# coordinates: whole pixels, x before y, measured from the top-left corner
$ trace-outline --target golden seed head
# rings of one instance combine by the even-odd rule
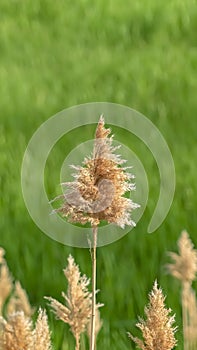
[[[23,311],[18,311],[13,313],[9,315],[7,319],[0,317],[0,350],[37,350],[52,350],[51,340],[50,337],[51,335],[49,330],[48,321],[45,310],[39,309],[38,317],[34,329],[31,319],[25,315]]]
[[[112,146],[112,141],[113,137],[109,137],[111,130],[104,127],[104,119],[101,115],[95,134],[94,146],[92,158],[84,158],[83,166],[72,166],[78,172],[74,175],[75,181],[64,184],[67,186],[67,192],[62,196],[63,200],[63,204],[60,209],[55,210],[70,220],[68,221],[84,224],[88,222],[93,226],[97,225],[103,220],[109,223],[114,223],[123,228],[126,225],[134,226],[135,224],[131,219],[131,212],[139,206],[130,199],[124,197],[125,193],[135,189],[135,185],[130,180],[134,177],[121,166],[125,161],[120,158],[120,156],[114,153],[117,148]]]
[[[79,268],[76,264],[71,254],[68,258],[68,265],[64,272],[66,278],[68,282],[68,287],[67,294],[62,292],[62,295],[65,301],[65,305],[56,300],[50,297],[45,297],[50,303],[50,305],[57,318],[68,324],[77,342],[79,342],[80,334],[85,331],[86,327],[91,315],[91,305],[92,303],[91,298],[91,294],[88,290],[88,286],[90,281],[84,274],[82,277]]]
[[[129,333],[129,337],[133,340],[140,349],[145,350],[170,350],[174,348],[177,343],[174,335],[178,327],[173,327],[175,320],[175,316],[170,316],[171,310],[165,307],[165,297],[163,294],[161,289],[157,287],[157,282],[155,281],[153,289],[149,295],[149,303],[145,310],[146,320],[139,318],[139,322],[135,325],[141,330],[143,336],[143,340],[138,339]]]
[[[7,305],[7,315],[9,315],[17,312],[18,311],[23,311],[25,315],[25,316],[30,317],[32,316],[35,310],[30,304],[27,293],[26,292],[22,287],[19,281],[16,281],[15,284],[14,288],[14,292],[11,297]]]
[[[188,233],[186,231],[182,231],[180,238],[178,241],[178,246],[179,254],[172,252],[169,253],[170,257],[174,260],[174,263],[170,264],[167,265],[167,268],[171,275],[179,279],[183,282],[187,282],[192,283],[193,280],[195,280],[197,271],[197,251],[194,247],[192,242],[189,237]]]

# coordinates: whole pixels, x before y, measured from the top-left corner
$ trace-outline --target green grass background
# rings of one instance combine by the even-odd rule
[[[183,349],[182,341],[180,297],[180,284],[165,274],[164,264],[168,261],[166,250],[176,250],[176,242],[182,229],[187,229],[196,246],[197,218],[196,214],[197,202],[196,161],[197,157],[197,110],[196,87],[197,53],[196,49],[197,13],[196,0],[173,0],[169,1],[145,0],[138,1],[100,0],[93,2],[89,0],[70,1],[34,0],[0,0],[0,103],[1,107],[0,122],[0,181],[1,189],[0,208],[1,212],[0,227],[0,245],[6,249],[8,263],[15,279],[19,279],[29,295],[32,304],[46,306],[43,295],[51,295],[61,300],[61,291],[66,289],[66,283],[62,271],[69,253],[72,253],[84,274],[91,275],[91,264],[88,250],[66,247],[50,239],[37,228],[30,218],[23,201],[20,182],[20,172],[23,155],[29,139],[40,125],[58,111],[77,104],[96,101],[105,101],[119,103],[136,109],[148,117],[161,131],[170,147],[176,167],[176,190],[173,204],[165,221],[155,233],[147,235],[147,227],[157,200],[159,189],[159,174],[153,159],[145,146],[135,139],[130,144],[143,163],[148,175],[150,190],[148,205],[142,218],[135,229],[120,240],[110,245],[98,249],[98,268],[97,287],[101,290],[97,298],[106,305],[100,310],[104,324],[98,338],[98,349],[114,349],[119,350],[134,349],[134,345],[127,339],[126,331],[131,331],[136,335],[140,334],[134,326],[138,315],[143,315],[144,306],[147,302],[147,294],[156,278],[167,296],[166,303],[175,311],[178,327],[179,350]],[[57,192],[61,162],[75,144],[89,138],[90,132],[95,131],[94,126],[84,129],[84,134],[77,130],[61,140],[49,158],[46,169],[46,185],[50,196]],[[55,350],[73,349],[73,340],[68,328],[49,313],[53,341]],[[128,135],[114,131],[123,143],[128,144]]]

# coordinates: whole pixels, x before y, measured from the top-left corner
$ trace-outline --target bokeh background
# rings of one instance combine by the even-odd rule
[[[135,229],[120,240],[110,245],[98,249],[98,269],[97,286],[100,290],[97,298],[106,305],[101,310],[103,326],[98,338],[98,349],[134,349],[134,345],[128,340],[126,332],[131,331],[136,335],[140,335],[135,326],[137,315],[143,315],[144,306],[147,302],[147,296],[156,278],[167,296],[166,303],[174,310],[179,328],[177,335],[180,350],[182,346],[180,284],[166,274],[164,266],[169,260],[165,252],[176,249],[176,242],[183,228],[187,229],[196,246],[197,218],[196,214],[197,202],[196,162],[197,156],[197,102],[196,95],[197,81],[196,77],[197,61],[196,39],[197,25],[197,9],[195,0],[147,1],[109,1],[99,0],[95,2],[88,0],[70,1],[34,0],[0,0],[0,101],[1,107],[0,122],[0,175],[1,195],[0,244],[5,250],[9,267],[15,279],[19,280],[27,291],[32,305],[47,307],[44,295],[50,295],[61,300],[61,291],[66,289],[66,282],[61,270],[66,266],[68,254],[72,253],[84,274],[91,275],[91,264],[88,250],[63,246],[44,235],[33,223],[25,207],[22,196],[20,180],[21,164],[27,143],[40,124],[62,109],[81,103],[100,101],[113,102],[129,106],[143,113],[160,129],[172,152],[176,169],[176,190],[173,204],[165,221],[155,233],[147,235],[147,227],[159,195],[159,173],[153,158],[145,146],[133,136],[119,130],[112,129],[121,142],[129,145],[142,161],[148,175],[150,190],[148,205],[142,218]],[[59,192],[59,175],[62,162],[71,149],[94,134],[95,125],[74,131],[61,139],[51,153],[46,166],[45,183],[50,198]],[[59,321],[49,312],[49,318],[55,350],[73,349],[73,338],[66,325]]]

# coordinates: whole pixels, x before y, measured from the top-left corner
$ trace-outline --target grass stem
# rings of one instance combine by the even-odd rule
[[[188,285],[187,287],[187,282],[183,282],[182,285],[182,316],[183,332],[184,346],[184,350],[189,350],[188,338],[187,336],[188,322],[187,305],[187,299],[186,301],[187,295],[187,291]]]
[[[98,228],[99,227],[95,226],[91,229],[93,229],[93,238],[92,257],[92,304],[91,323],[91,329],[90,346],[90,350],[94,350],[95,348],[95,318],[96,300],[96,255],[97,237]]]

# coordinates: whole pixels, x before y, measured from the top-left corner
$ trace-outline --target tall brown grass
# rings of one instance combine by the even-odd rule
[[[25,316],[30,317],[34,314],[35,310],[30,304],[26,291],[23,289],[19,281],[16,281],[13,287],[13,291],[10,298],[6,308],[6,313],[9,315],[18,312],[23,311]]]
[[[96,129],[94,142],[93,153],[92,157],[84,159],[83,166],[72,166],[76,171],[73,182],[64,183],[68,190],[66,194],[57,197],[63,199],[63,205],[56,211],[67,217],[69,221],[84,224],[88,222],[91,223],[93,235],[91,243],[92,273],[92,300],[91,323],[90,350],[94,350],[95,346],[95,328],[96,306],[96,253],[98,229],[99,224],[103,219],[109,223],[114,223],[123,228],[127,225],[134,226],[135,224],[131,218],[131,212],[139,206],[130,199],[124,197],[125,192],[136,189],[134,185],[130,180],[134,177],[121,166],[127,161],[121,159],[119,155],[113,152],[118,148],[112,146],[113,136],[109,137],[111,130],[105,128],[105,124],[103,116],[101,116]]]

